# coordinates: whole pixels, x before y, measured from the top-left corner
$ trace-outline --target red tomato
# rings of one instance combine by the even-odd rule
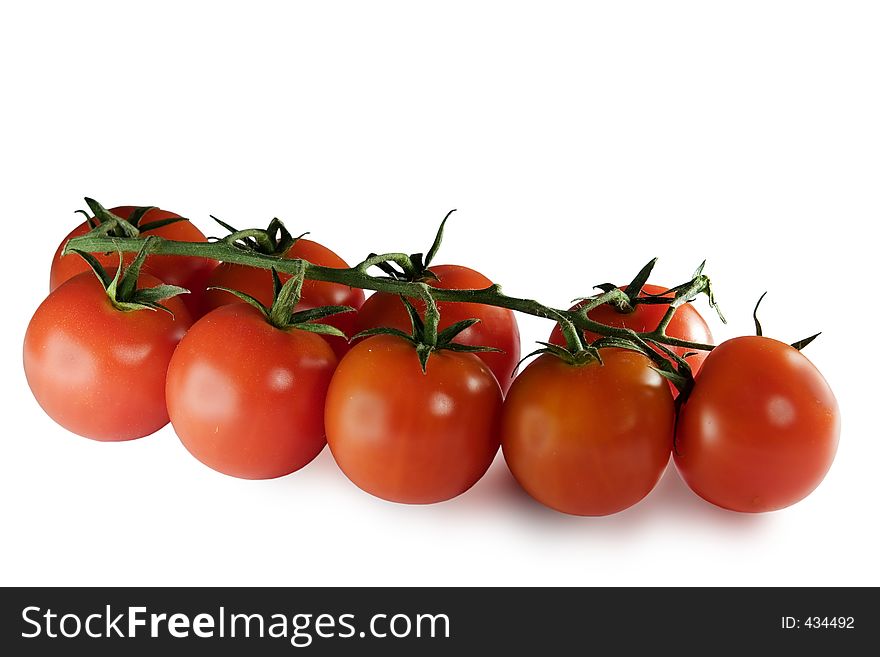
[[[701,497],[721,507],[742,512],[765,512],[783,508],[802,500],[819,485],[830,467],[837,449],[840,426],[840,417],[837,402],[828,384],[813,364],[802,354],[788,345],[766,337],[746,336],[725,341],[711,352],[697,378],[692,392],[680,413],[677,433],[675,462],[684,480]]]
[[[502,352],[484,352],[476,354],[489,366],[505,393],[510,386],[514,369],[520,358],[520,339],[518,326],[513,312],[508,309],[467,302],[437,302],[440,313],[439,330],[465,319],[476,318],[482,320],[458,335],[454,341],[467,345],[496,347]],[[410,318],[399,296],[383,293],[375,293],[366,300],[357,316],[357,332],[381,326],[400,329],[407,332],[411,330]],[[478,272],[463,266],[453,265],[438,265],[430,268],[440,280],[427,281],[433,287],[443,289],[483,289],[493,284],[490,280]],[[414,299],[413,304],[420,313],[424,313],[424,303]]]
[[[190,290],[190,294],[181,297],[194,318],[200,316],[202,300],[207,279],[217,263],[208,259],[184,256],[170,256],[152,255],[147,257],[144,269],[165,283],[180,286]],[[72,238],[86,234],[92,228],[84,221],[67,235],[55,251],[50,272],[50,290],[54,290],[62,283],[76,275],[91,270],[78,254],[61,255],[64,245]],[[148,231],[143,235],[155,235],[170,240],[194,242],[206,242],[204,234],[189,221],[181,221]],[[170,218],[180,217],[177,214],[156,208],[147,212],[140,221],[141,225]],[[93,254],[107,271],[114,272],[119,264],[118,252]],[[123,219],[128,219],[135,207],[130,205],[110,209],[111,213]],[[125,253],[123,259],[126,265],[134,259],[135,253]]]
[[[273,301],[273,280],[271,271],[229,263],[221,263],[214,271],[207,283],[208,287],[225,287],[247,293],[268,307]],[[363,290],[339,284],[320,281],[304,280],[302,288],[302,295],[296,310],[305,310],[328,305],[346,305],[358,309],[364,302]],[[290,259],[300,258],[316,265],[335,268],[349,268],[348,264],[335,253],[317,242],[301,238],[283,256]],[[321,323],[332,325],[350,337],[355,333],[355,313],[343,313],[320,319]],[[220,290],[207,290],[205,297],[205,305],[208,310],[239,301],[235,296]],[[345,339],[334,336],[324,336],[339,359],[348,351],[349,345]],[[278,274],[283,282],[289,279],[290,275]]]
[[[397,336],[377,335],[358,343],[339,364],[328,391],[325,418],[328,442],[334,457],[347,477],[366,492],[390,501],[415,504],[441,502],[465,492],[483,476],[497,452],[499,444],[498,425],[503,395],[495,377],[484,363],[472,353],[437,351],[429,356],[426,373],[422,372],[416,351],[411,343]]]
[[[24,339],[24,367],[28,382],[38,402],[48,415],[63,427],[82,436],[103,441],[120,441],[143,437],[156,431],[168,422],[164,393],[166,371],[173,351],[191,323],[190,316],[179,296],[161,302],[174,313],[174,317],[163,311],[142,310],[125,312],[114,307],[94,273],[89,271],[73,277],[53,291],[38,308],[29,325]],[[142,273],[138,281],[145,287],[156,287],[162,282],[150,275]]]
[[[609,304],[604,304],[587,313],[590,319],[614,327],[631,329],[638,332],[647,332],[655,330],[669,306],[650,304],[638,304],[632,313],[622,313]],[[686,304],[678,308],[666,330],[666,334],[679,339],[706,344],[712,344],[712,334],[706,322],[692,304]],[[708,353],[700,351],[691,356],[687,360],[693,372],[697,372]],[[554,328],[548,341],[554,344],[566,345],[558,324]],[[642,292],[658,295],[668,289],[657,285],[645,284]],[[603,336],[589,331],[584,331],[585,338],[590,342]],[[685,348],[673,347],[672,350],[680,356],[692,351]],[[580,302],[570,309],[575,310],[587,302]],[[620,289],[626,290],[626,285]]]
[[[652,369],[652,362],[644,355],[626,350],[604,349],[601,353],[604,365],[594,362],[576,367],[548,354],[540,355],[515,379],[504,404],[502,420],[502,445],[504,456],[515,478],[529,494],[544,505],[569,514],[595,516],[615,513],[634,505],[653,489],[668,463],[673,440],[674,402],[664,379]]]
[[[319,454],[325,444],[323,416],[325,396],[337,360],[331,348],[319,335],[296,329],[282,330],[270,325],[258,310],[244,302],[222,307],[207,314],[193,326],[181,342],[172,359],[168,371],[166,397],[172,424],[183,444],[201,462],[222,473],[246,479],[267,479],[286,475],[305,466]]]

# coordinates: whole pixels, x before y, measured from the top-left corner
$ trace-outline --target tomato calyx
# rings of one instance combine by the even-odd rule
[[[283,284],[276,269],[272,268],[273,284],[273,302],[268,308],[251,295],[234,289],[218,286],[207,288],[211,290],[219,290],[232,294],[258,310],[270,325],[285,331],[295,329],[326,335],[341,337],[348,340],[348,336],[336,327],[316,321],[332,315],[356,311],[353,307],[341,305],[335,306],[322,306],[300,311],[294,310],[301,298],[304,275],[304,264],[299,260],[299,269]]]
[[[165,284],[147,288],[138,288],[138,279],[144,262],[157,243],[158,237],[147,237],[134,259],[127,267],[123,267],[123,253],[119,251],[119,263],[114,276],[110,275],[94,255],[78,250],[72,251],[84,259],[101,284],[113,306],[118,310],[125,312],[145,310],[162,310],[174,316],[173,312],[159,302],[183,294],[188,294],[189,290],[178,286]]]
[[[639,301],[639,297],[658,259],[657,256],[648,262],[636,275],[625,290],[609,283],[602,284],[594,286],[609,296],[604,302],[623,314],[633,313]],[[593,298],[583,298],[575,301],[591,301]],[[589,309],[591,310],[601,304],[596,304]]]
[[[99,236],[123,238],[136,238],[145,232],[175,223],[189,220],[183,217],[172,217],[145,223],[141,223],[148,212],[156,208],[152,206],[142,206],[134,208],[128,218],[124,219],[109,211],[97,201],[85,196],[85,201],[92,213],[91,217],[85,210],[78,210],[74,212],[84,215],[93,236]]]
[[[209,215],[212,219],[228,231],[229,235],[218,239],[230,245],[243,250],[269,256],[281,258],[293,247],[298,240],[308,234],[308,231],[296,237],[294,237],[279,218],[273,218],[266,229],[253,229],[239,230],[213,215]]]
[[[436,274],[429,268],[441,245],[446,222],[457,209],[451,209],[441,222],[432,244],[426,253],[419,252],[407,255],[398,253],[381,255],[372,252],[359,267],[364,270],[372,266],[376,266],[384,273],[386,278],[391,280],[424,283],[433,280],[439,280]]]
[[[411,322],[411,333],[389,327],[377,327],[364,330],[352,337],[352,340],[381,334],[397,336],[411,343],[416,350],[423,373],[427,371],[428,359],[432,353],[442,350],[467,353],[496,352],[503,351],[495,347],[462,344],[453,341],[458,335],[480,321],[477,317],[459,321],[438,332],[439,314],[427,284],[423,284],[423,298],[427,301],[424,321],[409,299],[401,295],[401,299],[406,309]]]
[[[763,328],[758,317],[758,310],[763,300],[767,294],[766,290],[759,298],[753,311],[753,318],[755,325],[756,336],[763,337]],[[820,331],[810,336],[794,342],[789,345],[799,352],[820,336],[822,332]]]

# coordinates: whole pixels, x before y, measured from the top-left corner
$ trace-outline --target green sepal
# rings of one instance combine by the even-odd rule
[[[421,273],[426,269],[423,259],[423,253],[414,253],[409,256],[411,264],[412,263],[413,270],[419,273],[418,279],[421,280]]]
[[[294,312],[290,317],[289,324],[301,324],[334,315],[352,312],[355,312],[356,309],[350,306],[339,305],[337,306],[322,306],[310,309]]]
[[[269,323],[281,330],[297,329],[319,334],[336,336],[348,340],[344,332],[330,325],[314,321],[336,314],[355,311],[351,306],[322,306],[301,311],[294,311],[300,300],[303,278],[300,274],[293,276],[282,284],[278,271],[272,268],[274,293],[272,306],[267,307],[253,296],[235,289],[216,286],[207,289],[224,291],[233,295],[257,309]]]
[[[376,263],[376,266],[392,280],[402,280],[402,274],[392,266],[391,262],[384,261]],[[368,255],[368,259],[376,257],[378,254],[372,253]]]
[[[154,206],[140,206],[142,207],[137,207],[132,211],[126,220],[137,228],[141,229],[140,223],[146,213],[155,208]]]
[[[411,329],[410,333],[392,327],[376,327],[359,332],[350,339],[353,341],[359,339],[377,335],[392,335],[408,341],[415,347],[423,373],[426,372],[429,355],[435,351],[444,350],[465,353],[500,352],[503,351],[493,347],[461,344],[453,341],[460,333],[480,321],[476,318],[462,320],[451,325],[437,334],[436,344],[426,344],[425,339],[425,328],[424,321],[411,301],[406,297],[402,295],[400,297],[410,319]]]
[[[440,344],[435,348],[438,350],[445,350],[466,353],[481,353],[490,352],[503,353],[503,350],[498,348],[486,346],[474,345],[468,345],[460,343],[448,342],[449,343]]]
[[[650,368],[656,372],[664,378],[672,382],[675,387],[681,392],[686,385],[687,387],[688,380],[685,376],[675,371],[670,371],[662,369],[658,367],[653,366]]]
[[[239,233],[240,231],[231,225],[220,219],[214,215],[209,214],[209,217],[223,228],[227,230],[231,235]],[[259,251],[259,245],[255,239],[249,237],[241,239],[250,250]],[[229,236],[227,236],[221,239],[228,239]]]
[[[189,219],[182,217],[171,217],[159,220],[158,220],[141,225],[138,225],[138,229],[142,233],[158,229],[159,228],[176,223],[189,221]]]
[[[131,223],[112,213],[94,199],[85,196],[84,200],[89,207],[99,225],[93,229],[96,233],[112,237],[128,237],[135,238],[139,236],[139,230]]]
[[[309,232],[305,232],[295,238],[291,234],[284,224],[279,218],[275,217],[270,223],[267,230],[274,243],[274,252],[268,255],[283,255],[301,238]]]
[[[457,209],[451,209],[441,222],[433,242],[424,259],[423,269],[427,269],[431,265],[441,245],[446,223],[449,218]]]
[[[753,313],[753,318],[755,326],[756,336],[763,337],[763,329],[758,317],[758,311],[759,307],[767,294],[766,290],[759,298],[754,308]]]
[[[220,239],[236,247],[264,255],[275,256],[283,256],[297,241],[308,233],[306,232],[297,237],[293,237],[284,224],[279,218],[273,218],[266,229],[255,229],[239,230],[214,215],[209,215],[215,222],[228,231],[230,234]]]
[[[86,262],[101,284],[114,307],[124,312],[143,310],[162,310],[174,316],[173,312],[158,302],[183,294],[188,294],[189,290],[178,286],[163,284],[150,288],[138,288],[137,284],[141,268],[147,256],[154,246],[156,238],[152,237],[146,239],[132,262],[127,267],[123,266],[123,253],[118,251],[119,263],[113,277],[92,254],[73,249],[72,252],[78,254]]]
[[[408,298],[402,295],[400,297],[408,314],[411,324],[412,331],[411,338],[414,342],[419,343],[424,339],[424,323],[418,312]]]
[[[269,311],[261,302],[254,297],[246,293],[230,288],[219,286],[212,286],[207,288],[207,290],[215,290],[229,293],[260,311],[267,320],[269,319]]]
[[[348,341],[348,338],[343,331],[337,328],[328,324],[303,322],[301,323],[292,324],[291,328],[323,335],[327,335],[340,337]]]
[[[633,341],[626,338],[622,338],[614,336],[605,336],[594,341],[591,346],[597,349],[610,348],[614,348],[627,350],[639,353],[643,355],[649,355],[644,347]]]
[[[638,297],[651,274],[655,265],[656,265],[658,258],[656,257],[651,260],[640,270],[627,287],[626,292],[632,304],[637,297]]]
[[[447,327],[438,333],[437,339],[439,344],[443,344],[451,342],[457,336],[472,326],[480,322],[479,318],[470,318],[455,323]]]
[[[422,276],[421,278],[424,283],[431,280],[438,281],[440,280],[436,273],[430,269],[425,268],[422,272]]]
[[[71,252],[80,256],[88,264],[90,269],[96,276],[101,283],[105,290],[110,286],[113,279],[93,254],[75,249],[74,248]],[[120,260],[120,266],[122,261],[122,254],[119,252]]]
[[[74,214],[82,214],[85,218],[86,222],[90,229],[96,228],[98,224],[92,216],[84,210],[80,209],[74,211]]]
[[[398,329],[390,327],[375,327],[373,328],[363,330],[351,337],[351,341],[352,341],[377,335],[392,335],[406,340],[412,343],[413,339],[412,335]]]
[[[163,284],[150,288],[136,289],[133,295],[133,300],[137,303],[147,304],[154,303],[154,304],[169,298],[176,296],[190,293],[190,290],[176,285]]]
[[[442,221],[431,245],[426,254],[420,252],[407,255],[401,254],[385,254],[396,257],[397,261],[381,260],[379,255],[371,252],[359,268],[365,269],[369,266],[377,266],[390,280],[401,280],[413,282],[424,282],[438,279],[435,272],[431,271],[429,268],[441,245],[446,222],[455,210],[449,211]]]
[[[533,351],[528,354],[519,360],[513,371],[514,374],[518,371],[522,364],[527,360],[535,356],[546,354],[555,357],[572,366],[580,366],[595,362],[600,365],[604,364],[598,349],[589,345],[574,353],[565,347],[551,343],[538,341],[537,343],[543,347]]]
[[[672,383],[679,392],[679,396],[676,400],[677,408],[687,400],[694,385],[694,378],[692,370],[686,359],[687,354],[684,356],[680,356],[666,345],[660,342],[653,340],[649,341],[669,359],[677,365],[673,366],[667,359],[667,363],[674,369],[672,371],[657,367],[652,368]]]
[[[799,351],[803,349],[811,343],[820,336],[822,332],[818,332],[818,333],[803,339],[797,341],[791,344],[792,347]]]
[[[706,285],[705,294],[707,295],[710,308],[714,309],[719,319],[723,324],[727,324],[726,318],[722,312],[720,307],[715,299],[714,290],[710,280],[706,278]]]

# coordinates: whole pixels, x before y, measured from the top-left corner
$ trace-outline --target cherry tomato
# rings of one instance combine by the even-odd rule
[[[830,467],[837,449],[840,425],[840,415],[836,400],[828,384],[814,365],[800,352],[788,345],[766,337],[746,336],[725,341],[710,353],[696,379],[694,389],[680,413],[677,432],[675,462],[684,480],[701,497],[721,507],[742,512],[765,512],[783,508],[802,500],[819,485]]]
[[[173,351],[191,323],[190,315],[179,296],[161,302],[175,314],[150,310],[122,311],[115,308],[94,273],[89,271],[73,277],[61,285],[39,306],[28,327],[24,342],[24,367],[28,382],[39,404],[54,421],[74,433],[100,441],[120,441],[143,437],[156,431],[168,422],[164,393],[166,371]],[[138,280],[143,287],[153,287],[161,284],[161,280],[142,272]]]
[[[193,318],[198,318],[203,312],[202,304],[207,278],[218,263],[209,259],[186,256],[150,255],[147,259],[143,269],[165,283],[187,288],[190,294],[180,296]],[[89,269],[84,260],[76,254],[61,255],[64,246],[71,238],[86,234],[92,228],[84,221],[67,235],[56,250],[50,272],[50,291],[70,278]],[[206,241],[204,234],[189,221],[184,220],[143,232],[144,236],[154,235],[175,241],[202,242]],[[145,213],[140,221],[141,225],[181,216],[171,212],[155,208]],[[107,271],[113,271],[120,265],[118,252],[93,254]],[[128,219],[136,206],[121,206],[110,209],[111,213],[123,219]],[[125,266],[135,258],[135,253],[125,253],[122,258]]]
[[[273,301],[273,281],[271,271],[222,262],[214,271],[208,281],[208,287],[225,287],[247,293],[268,307]],[[305,280],[302,287],[302,295],[296,310],[306,310],[321,306],[334,305],[346,305],[358,309],[364,302],[364,292],[360,289],[329,282]],[[286,252],[285,257],[292,259],[300,258],[317,265],[335,268],[349,268],[348,264],[334,252],[317,242],[301,238]],[[355,313],[342,313],[321,319],[321,323],[332,325],[350,337],[356,332],[355,326],[356,320]],[[221,290],[208,290],[205,296],[205,305],[208,310],[239,301],[235,296]],[[334,336],[324,336],[339,359],[349,350],[349,344],[345,339]],[[279,274],[282,282],[290,279],[289,275]]]
[[[485,364],[472,353],[437,351],[429,356],[426,373],[422,372],[413,344],[399,337],[379,334],[358,343],[340,362],[328,391],[325,418],[328,442],[335,459],[348,478],[366,492],[390,501],[415,504],[434,503],[450,499],[466,491],[483,476],[497,452],[499,444],[498,424],[503,396],[497,381]]]
[[[604,324],[620,328],[628,328],[638,332],[654,331],[669,306],[660,304],[638,304],[632,313],[622,313],[609,304],[604,304],[587,313],[589,318]],[[710,329],[702,317],[692,304],[683,304],[675,313],[666,330],[666,334],[672,337],[705,344],[711,344],[713,339]],[[694,373],[699,370],[708,353],[703,351],[694,352],[685,348],[671,347],[680,357],[690,352],[694,354],[686,360]],[[560,328],[556,324],[549,339],[552,344],[566,345]],[[651,294],[659,294],[668,289],[657,285],[645,284],[642,291]],[[589,331],[584,331],[585,338],[590,342],[603,336]],[[582,306],[585,302],[580,302],[570,309],[575,310]],[[620,289],[626,290],[626,285]]]
[[[514,369],[520,358],[520,339],[518,326],[513,312],[507,309],[467,302],[437,302],[440,313],[440,330],[464,319],[477,318],[481,320],[458,335],[454,341],[467,345],[496,347],[501,352],[482,352],[477,355],[489,366],[505,393],[510,386]],[[410,332],[410,318],[399,296],[383,293],[375,293],[366,300],[357,316],[357,332],[382,326]],[[440,280],[427,281],[433,287],[443,289],[481,289],[493,285],[491,281],[477,271],[458,265],[439,265],[430,267]],[[424,311],[424,303],[414,299],[413,304],[421,315]]]
[[[282,330],[270,325],[258,310],[244,302],[215,309],[196,322],[181,342],[169,365],[166,392],[168,410],[174,429],[187,450],[201,462],[222,473],[245,479],[267,479],[286,475],[303,467],[317,456],[325,444],[323,414],[326,392],[337,361],[332,349],[319,335],[298,329]]]
[[[673,440],[674,406],[672,395],[664,379],[652,369],[650,358],[635,352],[616,349],[602,349],[603,364],[571,365],[552,355],[542,354],[515,379],[504,404],[502,420],[502,449],[508,465],[515,478],[529,494],[544,505],[569,514],[595,516],[615,513],[634,505],[653,489],[668,463]]]

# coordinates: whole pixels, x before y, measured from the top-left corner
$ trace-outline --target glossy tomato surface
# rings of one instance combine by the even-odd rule
[[[415,504],[433,503],[450,499],[466,491],[483,476],[497,452],[499,444],[498,425],[503,395],[497,381],[485,364],[473,354],[442,351],[433,353],[428,361],[426,374],[422,372],[415,349],[408,341],[394,336],[378,335],[358,343],[339,364],[328,391],[325,417],[328,441],[334,457],[347,477],[366,492],[390,501]]]
[[[804,498],[818,486],[830,467],[837,449],[840,427],[840,414],[836,400],[828,384],[815,366],[801,353],[787,344],[766,337],[746,336],[726,341],[710,353],[697,377],[692,393],[681,411],[677,430],[675,462],[684,480],[701,497],[721,507],[741,512],[763,512],[784,508]]]
[[[669,306],[658,304],[638,304],[632,313],[621,313],[609,304],[604,304],[587,313],[589,318],[604,324],[620,328],[628,328],[638,332],[647,332],[655,330]],[[704,319],[692,304],[683,304],[675,313],[666,330],[667,335],[692,342],[712,344],[713,338],[710,329]],[[698,351],[686,359],[693,372],[697,372],[708,353],[703,351]],[[566,344],[560,329],[556,324],[549,339],[551,343],[561,345]],[[642,291],[651,294],[662,294],[667,288],[646,283]],[[584,331],[585,338],[589,341],[600,339],[601,335],[588,331]],[[681,356],[694,350],[673,346],[672,350]],[[570,309],[575,310],[582,306],[585,302],[581,302]],[[620,289],[626,290],[626,285]]]
[[[143,437],[156,431],[168,422],[164,393],[166,371],[173,351],[191,323],[189,313],[178,296],[161,302],[175,314],[152,310],[122,311],[113,306],[94,273],[90,271],[75,276],[60,286],[39,306],[28,327],[24,342],[24,367],[29,385],[41,407],[60,425],[77,434],[100,441],[120,441]],[[142,273],[139,279],[141,287],[153,287],[162,283],[156,277]]]
[[[270,325],[258,310],[244,302],[221,307],[209,313],[193,325],[176,350],[168,370],[166,397],[171,422],[183,445],[201,462],[222,473],[245,479],[265,479],[283,476],[301,468],[315,458],[326,444],[323,420],[325,395],[337,360],[331,348],[319,335],[296,329],[282,330]]]
[[[181,297],[194,319],[202,314],[202,302],[206,281],[217,263],[208,259],[183,256],[170,256],[150,255],[146,261],[143,269],[168,284],[180,286],[190,290],[190,294]],[[90,229],[88,222],[83,222],[67,235],[55,251],[50,272],[50,291],[73,276],[91,270],[78,254],[61,255],[64,245],[72,238],[86,234]],[[203,233],[189,221],[181,221],[144,232],[144,236],[154,235],[175,241],[202,242],[206,239]],[[118,252],[93,254],[108,272],[114,272],[120,264]],[[174,213],[155,208],[143,215],[140,225],[180,216]],[[132,206],[113,207],[110,212],[123,219],[127,219],[136,208]],[[123,259],[126,265],[134,259],[135,253],[125,253]]]
[[[273,281],[271,271],[222,262],[213,272],[207,285],[234,289],[249,294],[268,307],[273,301]],[[307,280],[303,283],[301,300],[296,310],[305,310],[326,305],[344,305],[359,309],[364,302],[364,291],[335,283]],[[285,257],[291,259],[300,258],[317,265],[334,268],[349,268],[348,264],[334,252],[317,242],[301,238],[286,252]],[[344,313],[324,318],[321,322],[334,326],[350,337],[355,333],[356,313]],[[205,307],[209,310],[240,301],[235,296],[220,290],[208,290],[205,297]],[[347,340],[333,336],[324,336],[340,359],[349,349]],[[280,274],[282,281],[288,280],[290,275]]]
[[[455,341],[466,345],[496,347],[501,352],[485,352],[476,354],[491,368],[504,392],[510,387],[515,366],[519,362],[521,346],[518,326],[512,310],[479,304],[460,302],[437,302],[441,317],[439,326],[441,330],[459,321],[471,318],[482,320],[455,337]],[[411,330],[410,319],[399,296],[376,292],[366,300],[357,316],[357,331],[383,326],[400,329],[407,332]],[[482,289],[492,285],[491,281],[477,271],[458,265],[439,265],[430,267],[440,280],[427,281],[433,287],[447,289]],[[424,302],[413,300],[414,305],[420,313],[424,313]]]
[[[672,446],[674,419],[674,401],[665,380],[651,368],[651,361],[642,354],[619,349],[606,349],[601,352],[604,365],[595,362],[578,366],[570,365],[552,355],[542,354],[515,379],[504,404],[502,427],[502,445],[504,456],[515,478],[531,496],[546,506],[569,514],[589,516],[608,515],[628,508],[646,496],[656,484],[668,463]]]

